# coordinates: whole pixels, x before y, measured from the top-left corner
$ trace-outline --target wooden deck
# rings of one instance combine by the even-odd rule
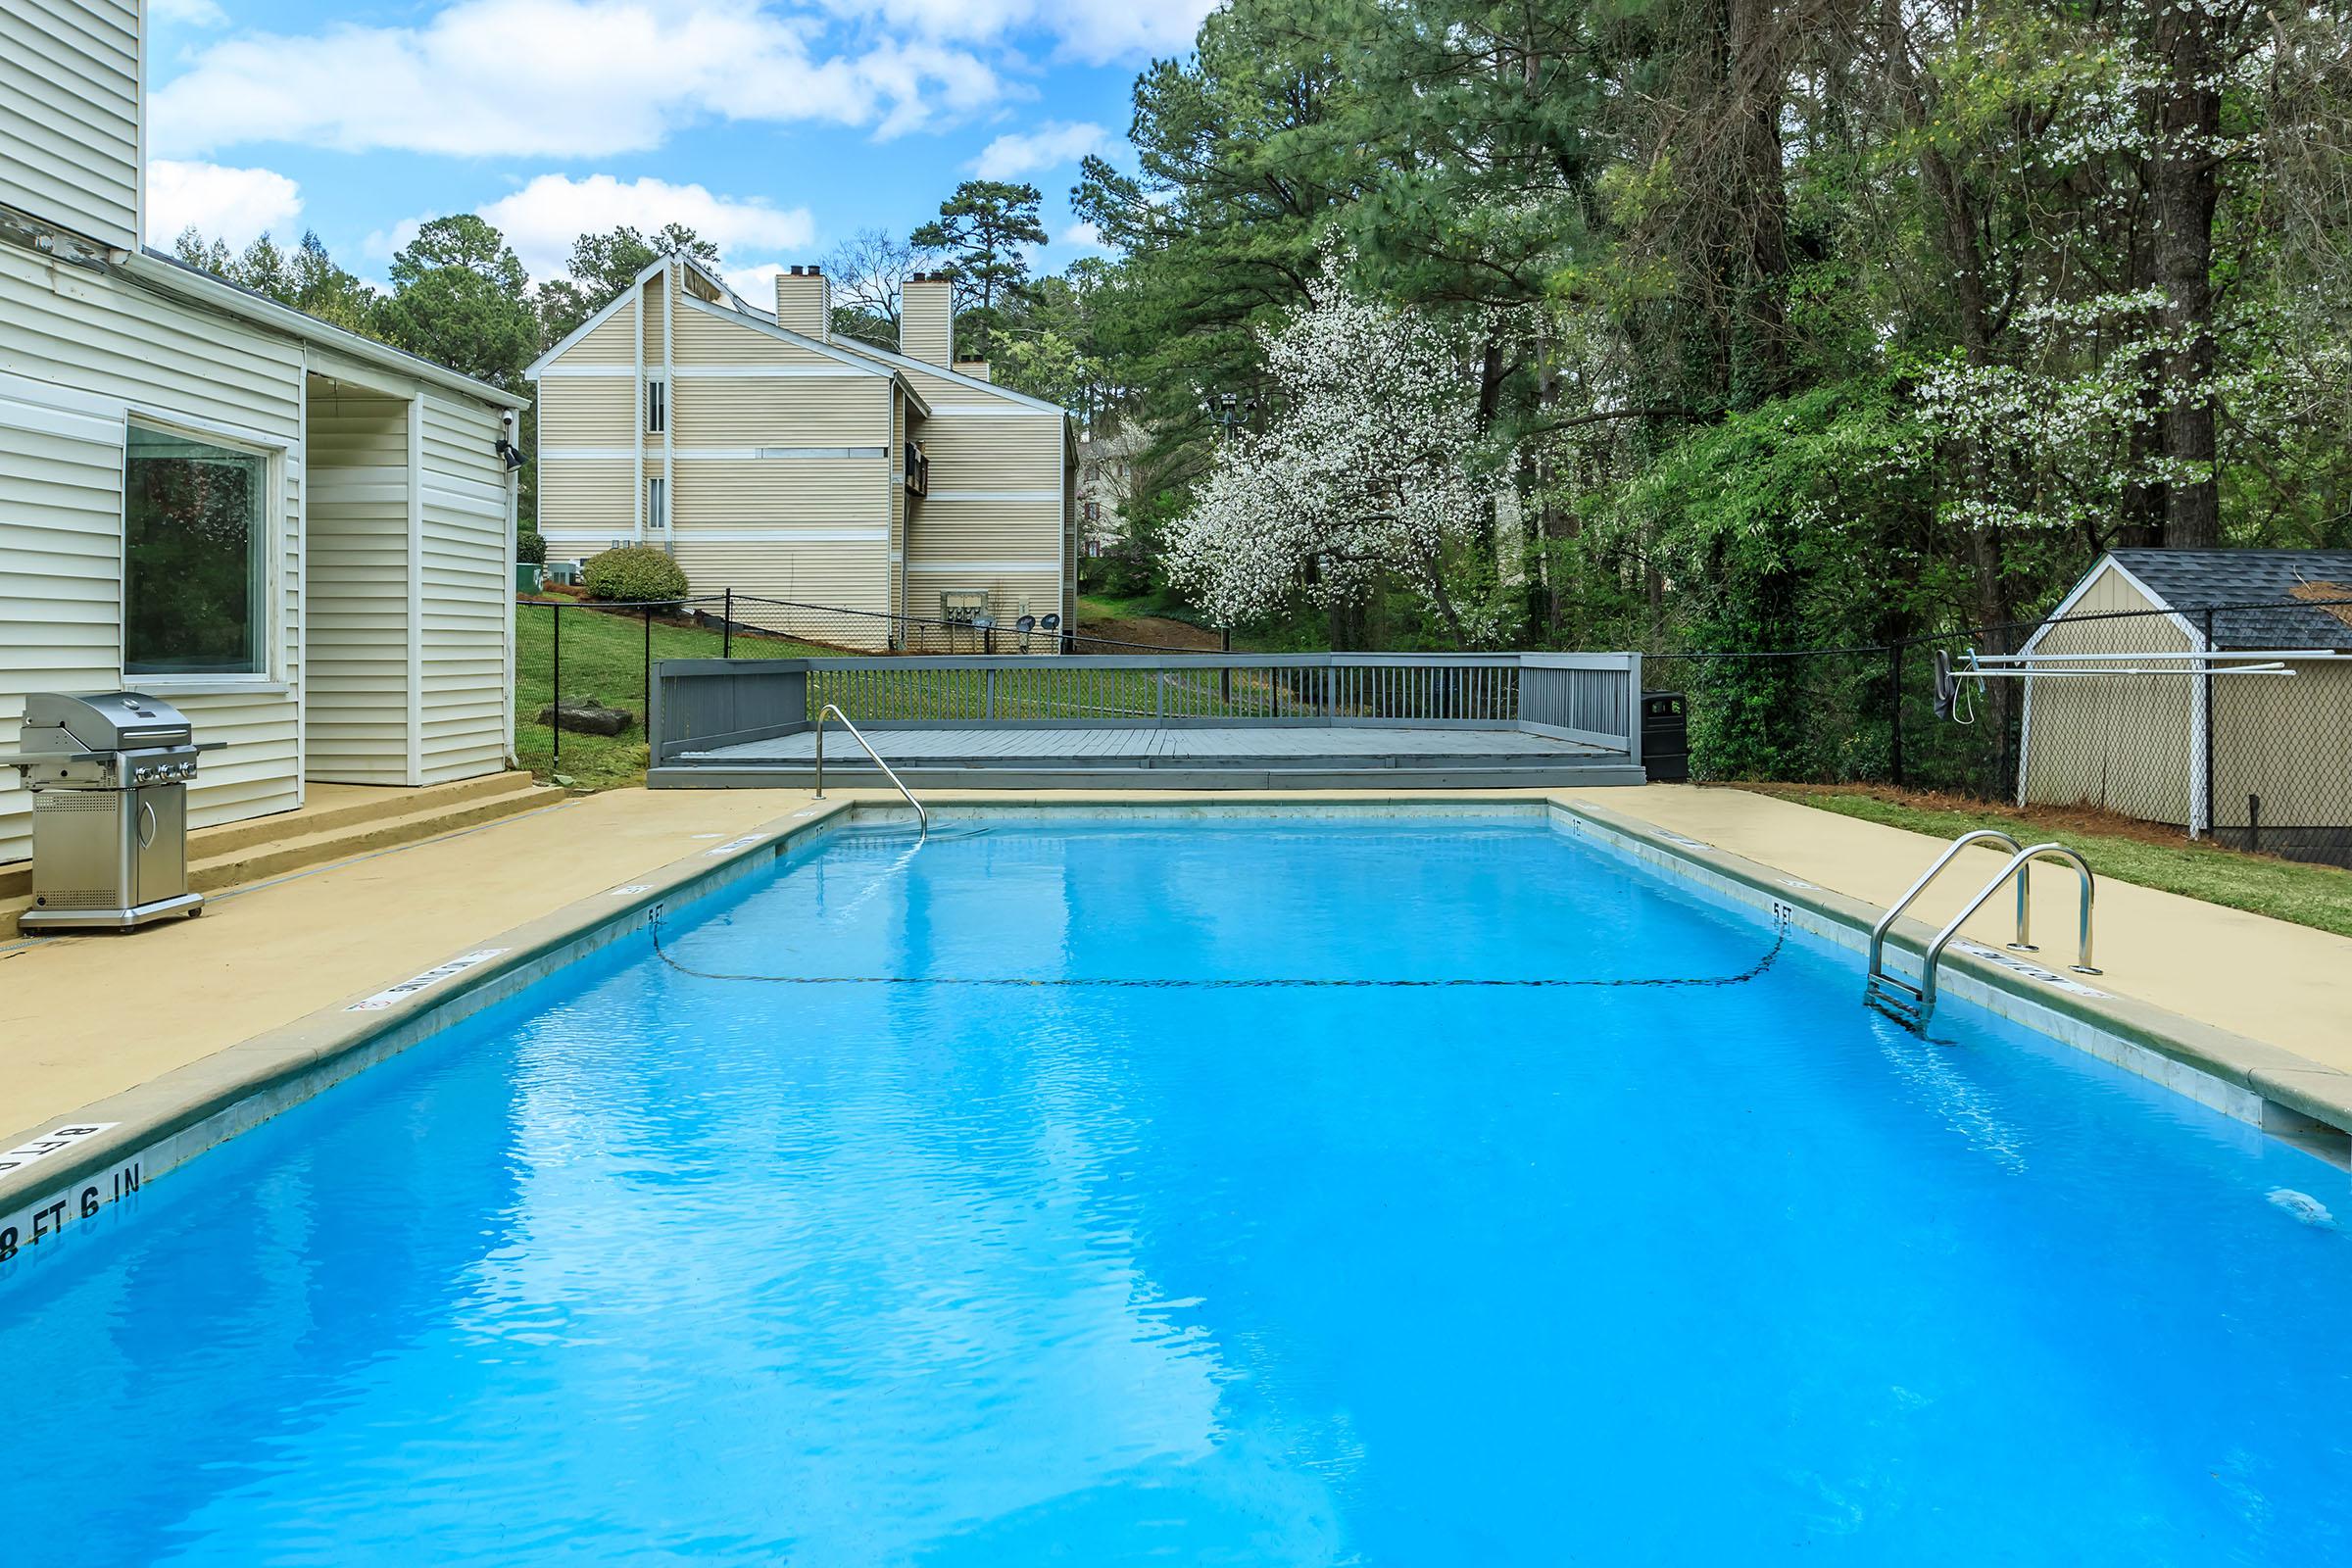
[[[1379,726],[1040,726],[869,728],[872,744],[910,785],[956,788],[1119,787],[1161,789],[1208,788],[1485,787],[1643,783],[1641,769],[1622,753],[1507,728]],[[648,777],[654,787],[803,787],[813,781],[814,735],[804,733],[677,755]],[[826,775],[847,785],[879,779],[853,738],[835,727],[826,736]]]

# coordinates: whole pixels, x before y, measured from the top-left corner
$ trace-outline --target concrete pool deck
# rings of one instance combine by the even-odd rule
[[[452,834],[218,894],[203,918],[127,935],[0,941],[0,1150],[71,1120],[184,1126],[242,1083],[287,1083],[306,1066],[331,1060],[370,1020],[352,1005],[501,937],[520,956],[551,948],[629,907],[612,895],[649,898],[751,855],[751,834],[774,837],[858,804],[897,805],[895,795],[834,790],[821,805],[800,790],[630,791],[573,799]],[[2340,1127],[2352,1119],[2352,940],[2116,882],[2100,884],[2097,990],[2187,1020],[2203,1033],[2173,1055],[2291,1105],[2337,1107],[2324,1118]],[[1756,862],[1774,896],[1828,905],[1828,894],[1882,906],[1899,895],[1941,848],[1930,838],[1739,790],[1648,785],[1586,790],[1278,792],[936,792],[927,805],[1284,809],[1553,802],[1667,840],[1666,854],[1715,852]],[[2034,926],[2050,969],[2073,961],[2074,879],[2052,867],[2034,882]],[[1939,924],[1998,866],[1989,850],[1960,860],[1917,911]],[[1978,917],[1968,932],[1996,948],[2008,935],[2005,897]],[[38,1166],[0,1175],[0,1212],[26,1196]]]

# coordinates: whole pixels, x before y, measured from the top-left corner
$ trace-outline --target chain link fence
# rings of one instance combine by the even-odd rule
[[[2036,622],[1954,630],[1880,645],[1775,653],[1684,653],[1647,656],[1646,684],[1687,692],[1693,777],[1718,780],[1884,784],[2004,804],[2097,810],[2246,851],[2352,866],[2352,599],[2302,595],[2286,600],[2068,615]]]
[[[517,754],[527,764],[550,771],[563,766],[567,744],[576,757],[589,748],[580,739],[643,741],[654,664],[664,660],[722,658],[823,658],[897,654],[993,656],[1200,652],[1086,635],[1053,617],[1037,617],[1028,625],[919,617],[726,592],[672,601],[620,602],[554,597],[517,600],[515,720]],[[592,726],[617,724],[608,736]],[[574,710],[558,723],[559,708]]]

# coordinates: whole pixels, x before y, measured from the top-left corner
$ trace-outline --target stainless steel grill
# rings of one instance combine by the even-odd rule
[[[200,752],[187,717],[167,702],[134,691],[98,694],[32,693],[26,700],[19,754],[0,760],[19,769],[33,792],[33,904],[18,920],[23,931],[130,929],[167,916],[199,914],[204,900],[186,889],[186,784],[196,773]]]

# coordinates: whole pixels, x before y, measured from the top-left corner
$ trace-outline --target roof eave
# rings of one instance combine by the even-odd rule
[[[468,376],[424,358],[364,336],[244,289],[150,250],[130,252],[118,269],[137,285],[195,301],[367,363],[451,390],[480,402],[516,410],[528,408],[530,399]]]

